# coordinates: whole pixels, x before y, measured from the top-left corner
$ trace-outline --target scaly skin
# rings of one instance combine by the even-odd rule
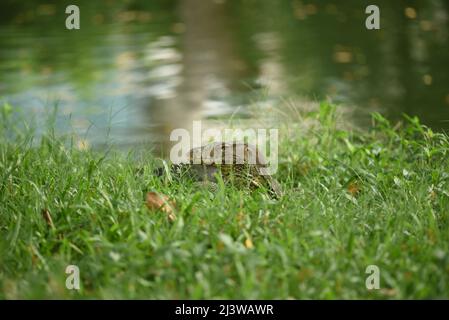
[[[190,150],[189,155],[189,163],[180,164],[172,167],[172,173],[179,178],[185,177],[189,177],[196,181],[202,186],[206,186],[212,190],[216,189],[217,175],[221,175],[222,180],[227,184],[229,183],[239,188],[246,188],[252,190],[263,188],[266,189],[273,198],[278,198],[282,196],[282,192],[279,183],[271,175],[262,175],[261,170],[265,167],[266,163],[262,155],[258,153],[255,147],[247,144],[212,143],[202,147]],[[237,155],[237,150],[243,151],[243,156],[241,156],[242,152]]]

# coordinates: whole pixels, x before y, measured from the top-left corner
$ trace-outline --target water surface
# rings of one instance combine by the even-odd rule
[[[368,112],[379,111],[392,120],[400,119],[402,113],[419,116],[424,123],[437,130],[449,130],[449,2],[442,0],[420,1],[376,1],[381,10],[381,31],[368,31],[365,27],[367,1],[317,1],[225,0],[77,1],[81,11],[81,30],[70,31],[65,28],[65,1],[19,1],[3,0],[0,5],[0,98],[33,117],[40,117],[57,104],[59,111],[58,126],[61,131],[75,131],[95,145],[110,140],[125,147],[166,140],[172,129],[188,126],[193,120],[226,117],[235,114],[245,118],[247,106],[256,100],[274,103],[281,98],[297,96],[313,101],[327,98],[353,110],[350,120],[365,126]]]

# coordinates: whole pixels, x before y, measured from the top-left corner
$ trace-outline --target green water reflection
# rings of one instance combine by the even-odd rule
[[[93,137],[101,141],[111,132],[114,139],[124,145],[133,145],[138,142],[164,140],[173,128],[184,126],[192,120],[230,114],[237,109],[244,115],[247,103],[258,97],[301,96],[311,100],[328,98],[352,108],[352,120],[363,124],[369,111],[379,111],[395,121],[404,113],[419,116],[425,124],[439,130],[449,128],[449,2],[443,0],[421,1],[375,1],[381,10],[381,31],[368,31],[365,27],[365,8],[371,1],[311,1],[227,0],[77,1],[81,11],[81,30],[69,31],[65,29],[65,7],[71,3],[64,1],[21,1],[3,0],[0,5],[0,97],[27,112],[38,116],[57,103],[63,117],[70,118],[70,128],[81,132],[91,127]],[[60,120],[61,129],[69,125],[68,121]]]

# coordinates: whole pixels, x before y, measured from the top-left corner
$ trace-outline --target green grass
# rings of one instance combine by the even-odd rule
[[[108,153],[76,150],[67,139],[56,137],[51,130],[39,142],[28,132],[16,129],[9,109],[2,109],[0,152],[0,298],[154,298],[159,299],[244,298],[256,299],[317,298],[329,299],[378,298],[449,298],[449,144],[447,136],[434,132],[420,125],[417,119],[407,119],[404,125],[393,127],[379,115],[373,115],[373,127],[364,131],[351,131],[339,129],[333,106],[322,104],[319,112],[301,115],[313,124],[307,127],[292,121],[281,126],[280,167],[276,176],[286,193],[279,201],[272,201],[262,193],[249,194],[235,188],[220,188],[216,194],[194,188],[190,182],[172,182],[155,178],[152,172],[157,162],[149,153],[141,157],[112,150]],[[150,212],[145,205],[145,194],[153,189],[169,196],[177,202],[176,220],[171,223],[164,212]],[[71,263],[80,267],[81,291],[70,291],[65,288],[65,267]],[[367,290],[365,285],[367,265],[377,265],[380,269],[380,290]],[[55,228],[49,227],[42,215],[42,209],[49,209]],[[135,168],[144,168],[138,174]]]

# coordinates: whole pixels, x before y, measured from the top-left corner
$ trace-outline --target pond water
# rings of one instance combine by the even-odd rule
[[[100,144],[109,139],[124,147],[165,140],[172,129],[185,126],[193,120],[227,116],[234,114],[245,116],[246,107],[255,100],[273,101],[282,97],[298,96],[313,101],[328,98],[341,105],[353,108],[350,120],[364,124],[368,112],[377,111],[396,121],[403,113],[419,116],[424,123],[437,130],[449,130],[449,2],[445,0],[419,1],[375,1],[381,11],[381,29],[369,31],[365,28],[365,9],[370,1],[317,1],[227,0],[77,1],[81,14],[81,29],[69,31],[65,27],[65,1],[22,1],[2,0],[0,4],[0,99],[9,103],[31,117],[39,118],[58,105],[58,127],[63,131],[88,132],[87,139],[93,144]]]

